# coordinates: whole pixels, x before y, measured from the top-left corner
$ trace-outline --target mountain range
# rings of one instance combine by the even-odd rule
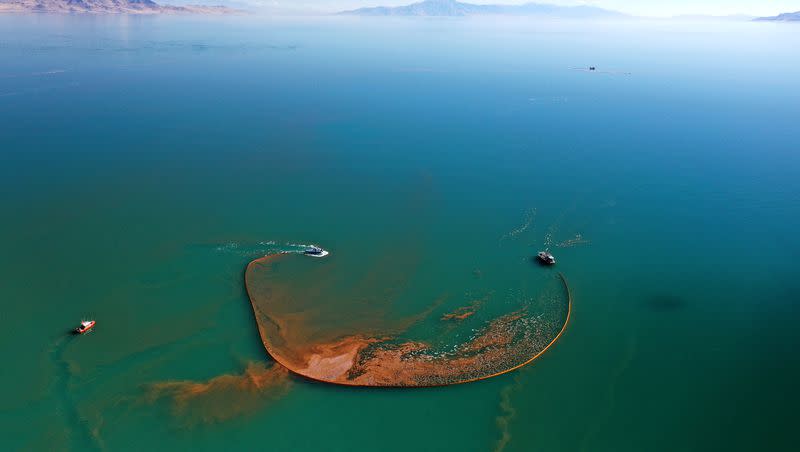
[[[73,13],[113,13],[136,14],[179,14],[184,13],[207,14],[227,14],[239,11],[222,6],[206,6],[198,5],[176,6],[160,5],[150,0],[0,0],[0,13],[7,12]]]
[[[475,4],[460,2],[456,0],[425,0],[421,2],[399,7],[370,7],[340,12],[339,15],[382,16],[457,16],[490,15],[527,16],[539,15],[568,18],[604,18],[625,17],[623,13],[590,6],[559,6],[550,4],[530,3],[519,5],[487,4]]]
[[[792,13],[786,13],[771,17],[766,17],[755,19],[761,21],[800,21],[800,11]]]

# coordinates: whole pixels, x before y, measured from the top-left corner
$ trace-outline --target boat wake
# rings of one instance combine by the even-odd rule
[[[73,331],[69,331],[55,341],[50,351],[50,359],[55,368],[54,377],[53,392],[61,407],[60,412],[64,415],[68,438],[71,445],[70,449],[76,450],[88,448],[102,450],[103,446],[96,430],[91,428],[89,421],[81,416],[76,403],[71,394],[70,384],[73,377],[69,362],[64,359],[64,352],[75,337]]]
[[[270,254],[280,252],[281,248],[275,241],[261,241],[254,244],[244,244],[236,241],[232,241],[223,244],[213,245],[214,250],[219,253],[239,255],[239,256],[248,257],[256,255]]]
[[[531,208],[526,211],[524,217],[524,221],[522,225],[515,229],[503,235],[499,240],[502,241],[508,239],[514,239],[529,229],[530,229],[533,224],[536,214],[536,208]]]
[[[324,257],[330,255],[329,251],[323,249],[313,244],[307,244],[286,242],[283,246],[273,240],[268,241],[261,241],[254,244],[244,244],[239,242],[233,241],[224,244],[214,245],[214,250],[217,252],[236,255],[249,258],[253,258],[257,256],[264,256],[278,254],[303,254],[312,257]],[[319,250],[319,252],[308,252],[312,250]]]

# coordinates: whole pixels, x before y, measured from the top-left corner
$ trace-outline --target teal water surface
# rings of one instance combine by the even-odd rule
[[[3,450],[102,449],[114,450],[171,449],[374,450],[790,450],[800,366],[796,358],[800,205],[800,161],[797,137],[800,27],[774,24],[641,22],[600,24],[442,20],[380,20],[63,16],[0,16],[0,302],[3,307],[0,442]],[[206,382],[222,374],[240,375],[252,362],[272,365],[259,340],[242,281],[245,264],[288,243],[312,243],[327,247],[339,273],[377,274],[361,285],[377,297],[384,281],[401,279],[398,311],[419,312],[440,296],[448,300],[436,316],[490,293],[489,313],[538,297],[555,274],[531,263],[531,254],[550,246],[576,298],[567,334],[541,360],[513,374],[465,386],[419,390],[364,390],[333,387],[292,377],[281,394],[258,395],[238,411],[236,393],[188,411],[170,397],[148,397],[152,384],[180,381]],[[99,321],[95,333],[77,338],[66,334],[84,316]]]

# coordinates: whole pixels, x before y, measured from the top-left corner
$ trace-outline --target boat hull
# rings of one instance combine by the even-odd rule
[[[554,258],[551,256],[539,254],[537,257],[541,264],[548,265],[548,266],[555,265],[556,262]]]
[[[74,330],[76,334],[85,334],[92,330],[96,324],[96,322],[91,322],[89,325],[85,326],[81,326],[77,328]]]
[[[305,256],[313,257],[317,258],[321,258],[329,255],[329,252],[325,250],[324,250],[320,253],[315,254],[309,253],[304,253]]]

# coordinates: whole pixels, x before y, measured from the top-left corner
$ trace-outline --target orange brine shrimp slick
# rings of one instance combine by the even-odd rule
[[[292,259],[290,254],[264,256],[251,262],[245,273],[245,282],[262,342],[267,352],[280,364],[296,374],[318,381],[351,386],[408,387],[442,386],[476,381],[512,371],[530,363],[552,346],[564,332],[570,316],[572,298],[566,280],[559,274],[563,292],[548,299],[547,318],[524,307],[488,321],[460,343],[448,349],[437,348],[436,343],[403,337],[407,330],[387,322],[376,330],[374,325],[340,329],[326,321],[324,316],[311,316],[300,294],[280,282],[277,260]],[[462,321],[475,313],[482,300],[444,315],[441,320]],[[414,316],[411,325],[421,320]],[[427,317],[431,312],[427,311],[420,315]]]

